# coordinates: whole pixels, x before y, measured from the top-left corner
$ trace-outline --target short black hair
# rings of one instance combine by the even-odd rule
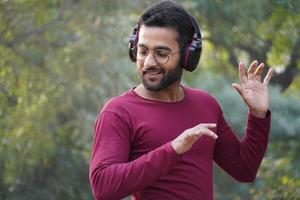
[[[194,29],[192,24],[190,20],[190,14],[179,4],[174,1],[170,0],[165,0],[158,3],[154,4],[145,10],[139,20],[139,26],[143,25],[151,27],[152,26],[172,28],[178,32],[179,36],[177,39],[178,43],[179,43],[180,51],[187,45],[192,41],[193,37]]]

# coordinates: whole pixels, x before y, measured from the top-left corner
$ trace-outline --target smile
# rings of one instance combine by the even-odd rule
[[[148,69],[142,72],[144,73],[142,74],[147,75],[157,75],[162,73],[162,70],[160,69]]]
[[[143,74],[150,75],[156,75],[162,73],[159,71],[149,71],[151,72],[146,72]]]

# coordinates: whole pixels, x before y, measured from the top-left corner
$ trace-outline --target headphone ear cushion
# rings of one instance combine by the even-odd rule
[[[186,69],[186,64],[185,66],[186,62],[186,58],[187,60],[186,55],[188,54],[189,48],[188,47],[184,47],[181,52],[180,61],[180,66],[185,69]]]

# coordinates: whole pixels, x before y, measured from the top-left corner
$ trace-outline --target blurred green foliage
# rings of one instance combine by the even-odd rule
[[[0,7],[0,196],[0,200],[39,199],[92,199],[88,178],[88,167],[94,122],[98,112],[107,100],[136,85],[138,81],[133,64],[129,62],[127,54],[128,37],[141,12],[152,1],[126,0],[105,0],[101,1],[89,0],[82,1],[78,0],[0,0]],[[208,90],[218,99],[228,120],[236,132],[242,133],[245,124],[247,109],[231,86],[231,82],[237,79],[236,67],[239,60],[249,63],[254,58],[276,68],[277,73],[272,81],[273,86],[270,91],[272,115],[272,127],[269,147],[255,183],[251,184],[241,184],[234,181],[227,175],[216,167],[215,172],[215,199],[300,199],[300,164],[299,151],[300,109],[299,46],[300,0],[262,0],[258,1],[182,0],[182,4],[195,15],[199,22],[204,36],[204,50],[199,69],[192,73],[185,74],[183,82],[187,85]]]

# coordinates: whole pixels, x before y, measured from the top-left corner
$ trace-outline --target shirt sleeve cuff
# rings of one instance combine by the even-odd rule
[[[252,130],[252,134],[257,135],[263,136],[262,135],[268,136],[270,131],[271,121],[271,114],[270,110],[268,110],[265,118],[260,118],[255,116],[249,112],[248,117],[247,129]]]
[[[172,142],[168,142],[166,145],[166,147],[165,147],[167,152],[171,154],[174,159],[179,160],[181,156],[182,155],[177,154],[177,153],[174,149],[171,143]]]
[[[254,116],[250,110],[248,116],[250,120],[254,119],[252,120],[263,121],[270,121],[271,116],[271,112],[269,109],[266,114],[266,117],[264,118],[260,118],[255,116],[255,114]]]

